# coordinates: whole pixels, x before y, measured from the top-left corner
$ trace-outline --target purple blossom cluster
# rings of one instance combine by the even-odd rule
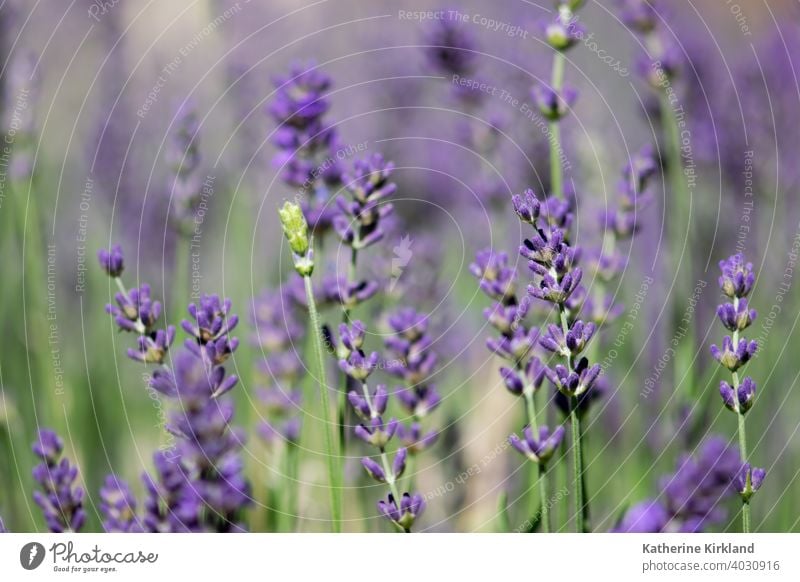
[[[339,331],[339,345],[337,351],[340,369],[352,380],[356,388],[348,392],[348,401],[361,422],[354,430],[356,436],[376,450],[375,456],[362,457],[362,464],[369,475],[378,482],[387,484],[390,490],[387,498],[379,500],[378,507],[380,513],[402,531],[409,532],[426,505],[421,494],[404,492],[400,495],[400,480],[405,472],[409,449],[404,446],[396,449],[390,461],[389,445],[397,434],[400,423],[396,417],[385,420],[389,399],[389,395],[385,385],[378,384],[372,391],[366,381],[379,364],[380,356],[376,351],[366,355],[363,348],[366,329],[362,322],[356,321],[350,326],[342,324]]]
[[[615,527],[613,531],[631,533],[693,533],[703,531],[712,525],[722,523],[726,516],[723,502],[735,493],[734,487],[740,472],[741,461],[738,454],[722,438],[712,437],[705,442],[695,456],[683,455],[678,462],[674,473],[661,479],[658,498],[644,501],[630,508]]]
[[[259,425],[259,435],[270,444],[277,439],[296,444],[300,437],[302,395],[299,384],[305,369],[298,353],[302,350],[306,330],[299,320],[298,305],[286,290],[267,290],[253,301],[253,324],[255,329],[251,343],[259,347],[263,356],[258,363],[258,370],[266,385],[258,390],[258,396],[266,408],[266,419]]]
[[[107,307],[121,329],[139,333],[139,350],[129,350],[128,356],[140,362],[158,364],[149,381],[149,387],[177,404],[169,418],[168,431],[180,439],[180,444],[170,453],[160,451],[154,455],[156,477],[144,476],[148,497],[144,507],[145,514],[142,520],[145,531],[234,531],[243,529],[242,511],[250,503],[249,486],[243,474],[243,466],[239,451],[244,441],[244,434],[231,426],[234,412],[233,402],[224,397],[238,382],[237,376],[227,374],[224,365],[238,347],[239,339],[231,335],[238,323],[238,316],[232,312],[232,302],[215,295],[202,295],[199,301],[188,306],[189,319],[182,321],[181,327],[189,336],[182,349],[172,359],[171,365],[166,365],[166,354],[175,337],[175,326],[169,326],[166,331],[153,329],[161,311],[161,304],[150,299],[149,287],[145,284],[129,293],[119,279],[125,268],[122,248],[116,244],[110,249],[98,252],[99,265],[117,284],[119,291],[116,295],[117,306]],[[108,496],[107,527],[115,529],[124,527],[117,513],[123,513],[118,504],[123,498],[129,512],[133,512],[130,493],[113,474],[108,479],[101,496]]]
[[[756,383],[749,375],[740,379],[739,372],[756,354],[758,347],[757,341],[749,341],[741,335],[755,320],[757,316],[756,310],[749,307],[748,297],[755,284],[755,277],[752,264],[746,261],[742,254],[736,254],[719,263],[720,270],[719,285],[723,294],[729,301],[718,306],[717,313],[720,322],[732,334],[724,336],[721,348],[715,344],[711,346],[711,354],[732,376],[732,382],[721,381],[719,391],[725,407],[737,414],[741,460],[743,465],[737,478],[737,488],[743,500],[743,531],[748,532],[750,527],[749,506],[751,497],[760,488],[766,474],[764,469],[752,467],[749,462],[745,429],[745,415],[753,406],[756,393]]]
[[[48,529],[53,533],[78,532],[85,523],[86,515],[83,504],[84,498],[84,489],[77,484],[79,470],[63,455],[63,441],[56,433],[48,429],[41,429],[33,446],[33,452],[41,461],[33,470],[33,476],[40,489],[33,492],[33,499],[42,511]]]
[[[281,170],[283,181],[291,187],[298,188],[306,195],[303,208],[307,220],[315,232],[322,232],[330,226],[335,211],[330,202],[330,192],[336,190],[341,182],[342,172],[336,153],[340,143],[335,128],[327,123],[324,118],[331,107],[326,95],[332,84],[330,77],[318,69],[314,62],[304,64],[294,63],[286,75],[275,78],[275,97],[267,110],[278,127],[272,135],[272,142],[279,150],[272,163]]]

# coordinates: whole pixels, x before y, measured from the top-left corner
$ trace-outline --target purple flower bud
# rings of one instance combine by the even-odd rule
[[[110,250],[102,249],[98,250],[98,258],[101,268],[111,277],[117,278],[124,272],[124,260],[122,248],[120,244],[114,244]]]
[[[396,453],[393,461],[392,468],[393,475],[395,480],[401,477],[405,471],[408,452],[406,448],[399,448]]]
[[[47,429],[40,429],[37,440],[33,444],[33,452],[43,461],[32,470],[33,477],[41,489],[33,493],[34,500],[42,511],[48,528],[55,533],[79,531],[85,522],[85,512],[83,508],[84,489],[76,485],[78,474],[77,467],[73,466],[67,458],[61,456],[63,449],[63,443],[56,433]]]
[[[103,526],[106,532],[137,533],[144,531],[136,514],[136,501],[127,483],[113,474],[106,476],[104,484],[100,491],[100,510],[104,517]]]
[[[566,51],[586,36],[586,28],[574,19],[565,19],[562,14],[558,14],[554,20],[546,24],[544,28],[546,40],[554,49],[561,51]]]
[[[404,493],[401,500],[399,508],[392,494],[389,494],[387,500],[380,500],[378,503],[378,509],[384,516],[406,532],[410,531],[416,519],[420,516],[424,509],[425,503],[421,495],[417,494],[411,495],[408,493]]]
[[[558,426],[551,434],[549,428],[545,426],[540,427],[538,434],[534,433],[529,425],[523,431],[524,440],[514,435],[509,436],[509,443],[521,454],[536,463],[547,463],[551,458],[560,445],[563,439],[565,431],[563,426]]]
[[[436,441],[439,435],[434,429],[423,435],[421,426],[418,422],[414,422],[408,427],[402,424],[398,424],[397,433],[398,438],[411,455],[416,454],[430,448]]]
[[[490,249],[485,249],[476,253],[476,261],[470,265],[470,271],[480,282],[480,287],[483,292],[492,299],[506,305],[510,304],[515,302],[516,284],[515,270],[508,265],[508,255],[502,252],[496,253]]]
[[[517,215],[521,221],[530,224],[534,224],[538,218],[540,213],[540,203],[532,189],[526,189],[522,195],[512,195],[512,205]]]
[[[567,367],[559,364],[553,369],[547,369],[547,377],[556,388],[565,395],[569,397],[579,397],[591,389],[594,385],[601,371],[601,366],[597,364],[590,366],[586,358],[581,358],[574,371],[570,371]]]
[[[731,332],[741,331],[749,327],[756,318],[757,314],[756,309],[748,309],[748,303],[746,297],[737,301],[737,305],[727,303],[719,305],[717,309],[717,315],[724,326]]]
[[[364,441],[382,450],[394,435],[397,429],[398,423],[397,419],[393,418],[385,425],[381,417],[376,417],[371,419],[365,424],[358,425],[354,430],[355,434]]]
[[[710,350],[714,358],[724,367],[733,372],[734,372],[749,362],[756,353],[758,346],[756,341],[748,341],[744,338],[739,339],[736,347],[733,346],[733,342],[731,336],[724,336],[721,349],[715,344],[711,346]]]
[[[129,358],[142,363],[150,363],[161,364],[163,363],[167,353],[173,342],[175,337],[175,326],[168,326],[167,330],[158,330],[147,335],[138,336],[138,349],[128,349],[127,354]]]
[[[571,88],[564,88],[558,93],[551,87],[543,84],[539,84],[534,86],[531,92],[532,97],[539,110],[544,117],[551,121],[557,121],[566,116],[569,111],[573,106],[577,99],[577,91]]]
[[[749,463],[744,463],[738,473],[735,480],[736,489],[740,494],[745,502],[748,502],[755,492],[759,490],[766,475],[766,470],[762,468],[753,468]]]
[[[380,465],[369,457],[364,457],[361,461],[368,474],[374,479],[379,482],[386,482],[386,476],[384,471]]]
[[[185,331],[196,338],[199,343],[204,345],[211,341],[216,340],[229,334],[236,326],[238,322],[238,316],[229,314],[232,304],[230,299],[221,300],[218,295],[202,295],[198,305],[193,303],[189,305],[188,312],[194,321],[183,320],[182,326]]]
[[[725,295],[731,298],[744,298],[750,293],[755,282],[755,277],[752,263],[746,263],[742,254],[736,254],[718,263],[722,273],[719,279],[719,284],[721,289]]]
[[[363,345],[364,338],[366,333],[366,328],[363,322],[356,320],[349,327],[345,324],[341,324],[339,328],[339,332],[341,343],[348,352],[342,354],[340,358],[347,358],[351,352],[360,350]]]

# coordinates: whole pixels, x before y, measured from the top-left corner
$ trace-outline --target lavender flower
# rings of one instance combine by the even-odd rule
[[[755,356],[758,346],[757,342],[740,337],[740,333],[748,328],[757,317],[756,311],[748,306],[747,297],[756,283],[751,263],[747,263],[740,253],[718,263],[722,273],[719,282],[722,294],[733,301],[720,305],[716,310],[721,322],[733,335],[724,337],[721,348],[715,345],[711,345],[711,352],[715,359],[732,373],[732,384],[722,380],[719,391],[725,407],[737,414],[741,461],[745,465],[738,479],[742,503],[743,532],[750,532],[750,510],[749,505],[751,497],[760,486],[766,473],[760,469],[751,470],[748,456],[745,423],[745,416],[754,403],[756,391],[756,383],[751,377],[744,377],[741,381],[737,371]]]
[[[388,451],[388,446],[398,432],[400,424],[395,417],[386,422],[383,417],[388,405],[388,395],[385,386],[378,385],[372,393],[365,382],[370,373],[363,367],[362,362],[376,360],[379,355],[375,352],[368,358],[364,355],[363,342],[366,330],[362,322],[354,322],[352,326],[342,325],[340,329],[339,353],[341,369],[350,377],[359,388],[349,392],[348,399],[356,414],[364,421],[354,428],[355,435],[363,441],[376,449],[379,462],[369,456],[363,458],[362,463],[368,475],[378,482],[387,484],[390,490],[389,502],[380,501],[378,505],[381,513],[393,522],[396,526],[404,531],[409,532],[416,518],[421,512],[423,506],[415,501],[421,496],[405,493],[400,508],[393,504],[393,500],[399,498],[399,481],[405,471],[409,450],[404,447],[397,448],[391,461]],[[420,323],[414,318],[415,324]],[[419,326],[415,329],[420,332]]]
[[[124,271],[124,258],[121,246],[116,243],[110,250],[102,249],[98,251],[98,259],[100,266],[106,274],[112,278],[119,290],[115,295],[116,305],[110,303],[106,307],[106,311],[113,316],[115,322],[121,330],[138,334],[136,349],[129,348],[126,353],[131,359],[144,363],[162,364],[175,338],[175,327],[170,325],[164,330],[156,329],[156,324],[161,314],[162,307],[160,302],[152,299],[150,286],[145,282],[139,288],[127,290],[120,277]]]
[[[568,87],[558,90],[546,85],[537,85],[532,88],[531,95],[534,102],[543,116],[548,120],[552,122],[559,121],[565,117],[573,107],[577,100],[578,94],[575,89]]]
[[[40,429],[37,440],[33,444],[33,453],[43,461],[33,469],[33,476],[41,490],[33,492],[33,499],[42,510],[47,526],[52,533],[79,532],[85,521],[85,512],[83,506],[84,490],[76,484],[78,473],[77,467],[73,466],[66,457],[62,457],[63,443],[56,433],[48,429]]]
[[[411,308],[402,308],[389,316],[388,322],[393,334],[385,339],[385,345],[395,359],[387,367],[388,372],[404,381],[406,388],[396,391],[401,404],[418,420],[426,416],[438,406],[441,400],[435,386],[431,381],[437,362],[437,356],[432,350],[432,340],[428,333],[428,317]]]
[[[711,525],[721,523],[726,516],[722,503],[734,493],[734,482],[739,471],[741,462],[736,452],[727,446],[724,440],[715,437],[709,439],[703,444],[695,458],[686,454],[679,459],[675,473],[660,480],[660,493],[657,499],[646,501],[631,508],[613,531],[646,533],[669,532],[699,532]]]
[[[172,212],[171,218],[176,229],[185,236],[189,235],[194,227],[192,220],[200,199],[202,181],[198,171],[201,159],[199,147],[199,123],[194,103],[190,100],[186,100],[179,106],[173,121],[173,127],[166,146],[165,155],[171,174],[169,188]]]
[[[508,440],[511,445],[522,455],[535,463],[546,464],[551,458],[562,442],[565,432],[563,426],[559,426],[551,433],[548,427],[544,426],[539,428],[538,434],[534,433],[529,425],[523,431],[523,440],[516,435],[511,435]]]
[[[298,353],[306,331],[297,318],[297,308],[285,291],[266,291],[254,300],[253,323],[256,329],[251,342],[261,348],[263,357],[259,364],[259,370],[269,386],[258,390],[259,399],[267,406],[267,419],[259,428],[259,434],[270,443],[276,435],[293,444],[298,441],[301,421],[298,415],[301,404],[301,392],[296,387],[303,369]]]
[[[160,451],[154,454],[155,476],[145,474],[142,478],[146,491],[142,521],[146,532],[157,533],[165,533],[174,532],[181,533],[202,531],[201,520],[202,501],[195,486],[191,481],[181,462],[180,455],[172,456],[165,451]]]
[[[103,525],[106,532],[134,533],[143,531],[136,514],[136,501],[127,483],[112,474],[106,477],[104,484],[100,491],[100,510],[104,517]]]
[[[361,250],[378,242],[383,238],[384,232],[381,226],[381,220],[387,217],[393,210],[392,205],[383,201],[395,192],[397,185],[388,181],[395,164],[386,162],[379,153],[365,160],[357,160],[354,165],[353,174],[346,175],[342,178],[350,198],[349,200],[343,196],[338,196],[336,201],[340,212],[333,218],[333,226],[342,241],[356,251]]]
[[[276,94],[268,110],[278,127],[273,135],[272,142],[279,150],[273,161],[275,166],[282,169],[282,177],[288,185],[301,188],[302,193],[308,195],[302,206],[307,220],[316,231],[323,232],[329,227],[333,214],[328,204],[331,190],[337,188],[341,178],[341,170],[335,154],[339,142],[334,128],[324,123],[324,117],[331,106],[325,95],[331,86],[331,79],[313,64],[294,63],[287,75],[275,78]]]
[[[423,497],[418,494],[412,495],[408,493],[404,493],[398,506],[395,496],[390,493],[387,499],[378,501],[378,508],[382,515],[391,521],[404,531],[408,533],[416,520],[424,510],[425,504]]]
[[[766,470],[762,468],[753,468],[750,464],[744,463],[737,475],[735,485],[743,500],[747,503],[755,492],[760,488],[766,475]]]
[[[465,26],[457,19],[443,18],[435,21],[426,35],[425,41],[428,46],[425,49],[425,56],[434,70],[443,74],[463,76],[470,74],[474,71],[477,59],[476,42]]]

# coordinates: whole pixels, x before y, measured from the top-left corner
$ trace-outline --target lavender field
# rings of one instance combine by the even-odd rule
[[[800,6],[797,1],[641,0],[364,1],[350,0],[0,0],[0,86],[3,140],[0,156],[2,339],[0,353],[0,532],[684,532],[800,532],[800,330],[800,282],[795,280],[800,246]]]

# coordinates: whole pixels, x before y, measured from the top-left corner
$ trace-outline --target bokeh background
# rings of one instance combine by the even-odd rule
[[[175,284],[178,238],[168,219],[174,185],[167,151],[184,102],[196,108],[202,173],[214,182],[203,226],[200,261],[203,290],[231,297],[243,318],[237,335],[251,337],[252,297],[284,280],[291,267],[275,212],[281,202],[294,196],[272,165],[274,123],[264,111],[274,96],[273,79],[296,61],[314,60],[333,80],[330,115],[344,142],[395,161],[397,225],[364,269],[389,279],[397,246],[410,239],[410,258],[385,304],[410,304],[430,314],[435,347],[441,358],[436,381],[445,400],[435,416],[441,434],[434,451],[417,465],[419,490],[432,493],[421,529],[432,531],[496,531],[499,498],[508,495],[513,528],[525,519],[521,507],[522,461],[504,442],[522,423],[519,403],[507,393],[484,341],[490,334],[481,312],[488,304],[467,269],[477,250],[489,246],[515,254],[523,233],[508,202],[512,192],[548,190],[547,139],[533,122],[503,99],[490,97],[469,109],[454,94],[451,80],[431,67],[425,53],[427,23],[399,17],[399,11],[450,8],[520,27],[511,35],[470,21],[466,26],[476,45],[476,76],[525,102],[533,84],[549,76],[553,52],[542,40],[540,22],[553,16],[550,2],[407,2],[214,0],[180,1],[3,0],[0,4],[2,83],[5,131],[14,131],[13,156],[3,157],[0,202],[2,248],[0,374],[0,514],[14,531],[41,531],[43,523],[31,501],[31,443],[39,426],[51,426],[61,434],[86,486],[89,527],[100,528],[95,494],[106,472],[123,475],[141,495],[140,473],[150,469],[152,451],[164,445],[163,402],[147,390],[143,368],[123,357],[130,338],[119,335],[103,310],[113,290],[94,260],[97,249],[118,241],[125,247],[130,283],[148,281],[165,303],[165,320],[177,324],[186,311]],[[770,475],[753,506],[755,528],[762,531],[800,531],[800,462],[797,342],[798,284],[794,279],[800,222],[798,155],[800,12],[797,1],[675,1],[665,13],[665,27],[680,49],[682,69],[676,85],[691,128],[691,148],[699,182],[690,205],[695,238],[682,251],[692,260],[692,281],[703,282],[689,329],[698,346],[690,380],[656,372],[668,340],[663,306],[670,292],[672,259],[663,244],[673,196],[666,180],[660,180],[631,248],[617,296],[628,306],[641,305],[630,333],[614,348],[621,324],[611,328],[599,359],[616,350],[606,373],[611,389],[586,423],[586,465],[595,531],[610,531],[629,505],[658,494],[660,478],[714,433],[735,446],[735,418],[723,409],[716,391],[721,375],[707,348],[722,335],[715,320],[717,261],[733,253],[739,240],[759,275],[753,295],[761,353],[748,371],[759,383],[758,404],[748,416],[752,454]],[[616,2],[589,0],[580,15],[601,50],[626,69],[624,76],[582,45],[569,53],[566,75],[581,95],[563,129],[570,181],[578,195],[577,243],[589,246],[603,240],[603,225],[595,216],[611,202],[622,165],[643,145],[664,143],[652,91],[636,72],[644,48],[635,34],[621,23]],[[245,341],[231,364],[242,380],[236,391],[237,421],[249,435],[243,454],[255,501],[248,518],[253,530],[273,529],[280,511],[280,443],[265,443],[257,434],[266,412],[257,395],[259,349]],[[311,416],[304,424],[306,457],[297,482],[304,531],[325,530],[326,503],[321,432]],[[361,481],[357,450],[347,459],[349,530],[384,531],[381,521],[357,517],[378,496]],[[378,307],[357,314],[370,325],[370,340],[378,350],[386,327]],[[726,502],[729,516],[712,529],[736,531],[736,504]],[[324,267],[337,270],[342,253],[329,247]],[[679,411],[686,394],[699,406]],[[655,376],[653,391],[642,389]]]

